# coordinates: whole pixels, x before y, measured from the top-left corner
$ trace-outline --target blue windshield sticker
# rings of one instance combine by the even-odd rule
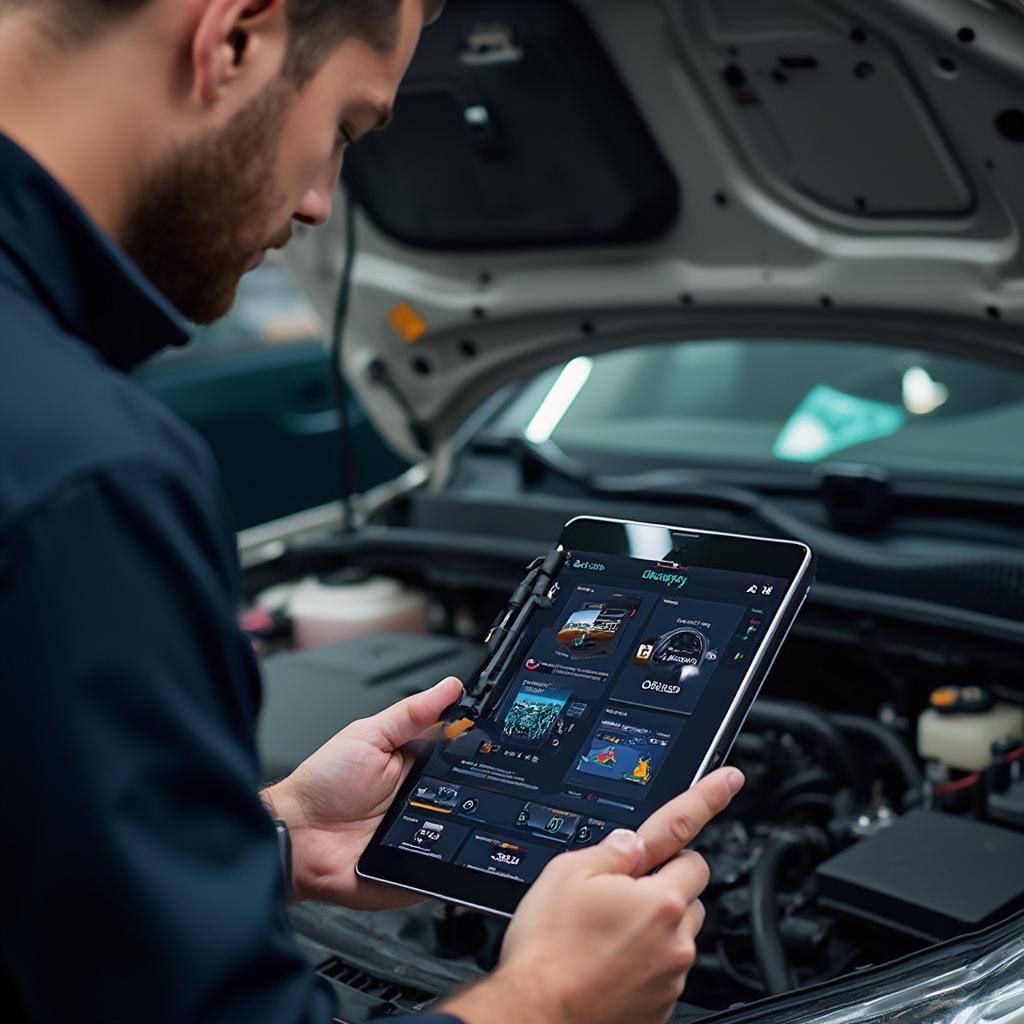
[[[899,405],[861,398],[840,391],[826,385],[816,385],[809,392],[783,427],[773,445],[773,455],[778,459],[797,462],[815,462],[852,446],[894,435],[904,426],[908,418],[907,412]]]

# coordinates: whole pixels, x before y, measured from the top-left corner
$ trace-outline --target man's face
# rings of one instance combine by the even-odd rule
[[[142,185],[127,217],[122,238],[125,249],[145,274],[188,319],[201,324],[212,323],[231,309],[241,276],[260,262],[267,249],[283,247],[291,236],[291,220],[317,226],[327,221],[346,145],[387,121],[400,82],[412,58],[423,25],[421,0],[404,0],[397,43],[391,52],[381,53],[359,38],[348,38],[311,80],[300,89],[280,76],[267,84],[257,99],[239,111],[224,126],[174,150]]]

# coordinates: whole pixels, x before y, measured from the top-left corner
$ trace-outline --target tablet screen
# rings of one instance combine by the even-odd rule
[[[426,870],[412,867],[412,861],[430,861],[521,885],[533,881],[550,859],[563,851],[595,843],[616,827],[634,827],[689,784],[703,761],[793,579],[730,569],[672,565],[617,555],[572,551],[551,592],[552,607],[536,613],[518,648],[500,699],[481,722],[452,742],[436,746],[408,784],[403,803],[389,815],[381,839],[390,867],[410,883],[433,892]],[[441,870],[450,885],[453,871]]]

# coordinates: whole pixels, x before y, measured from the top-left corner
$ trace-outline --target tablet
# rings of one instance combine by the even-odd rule
[[[722,763],[811,585],[812,553],[801,543],[583,516],[566,524],[557,548],[533,566],[489,640],[491,657],[479,680],[469,682],[465,706],[450,713],[444,737],[423,751],[356,867],[360,876],[507,916],[553,856],[598,842],[614,828],[636,828],[655,810]]]

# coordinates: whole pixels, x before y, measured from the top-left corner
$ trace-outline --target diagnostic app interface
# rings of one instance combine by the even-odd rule
[[[500,700],[484,720],[452,741],[437,747],[384,842],[411,855],[429,857],[512,880],[530,883],[552,857],[564,850],[596,842],[615,827],[634,827],[686,785],[750,664],[786,592],[787,580],[695,566],[666,565],[632,558],[573,553],[551,591],[552,607],[535,615]]]

